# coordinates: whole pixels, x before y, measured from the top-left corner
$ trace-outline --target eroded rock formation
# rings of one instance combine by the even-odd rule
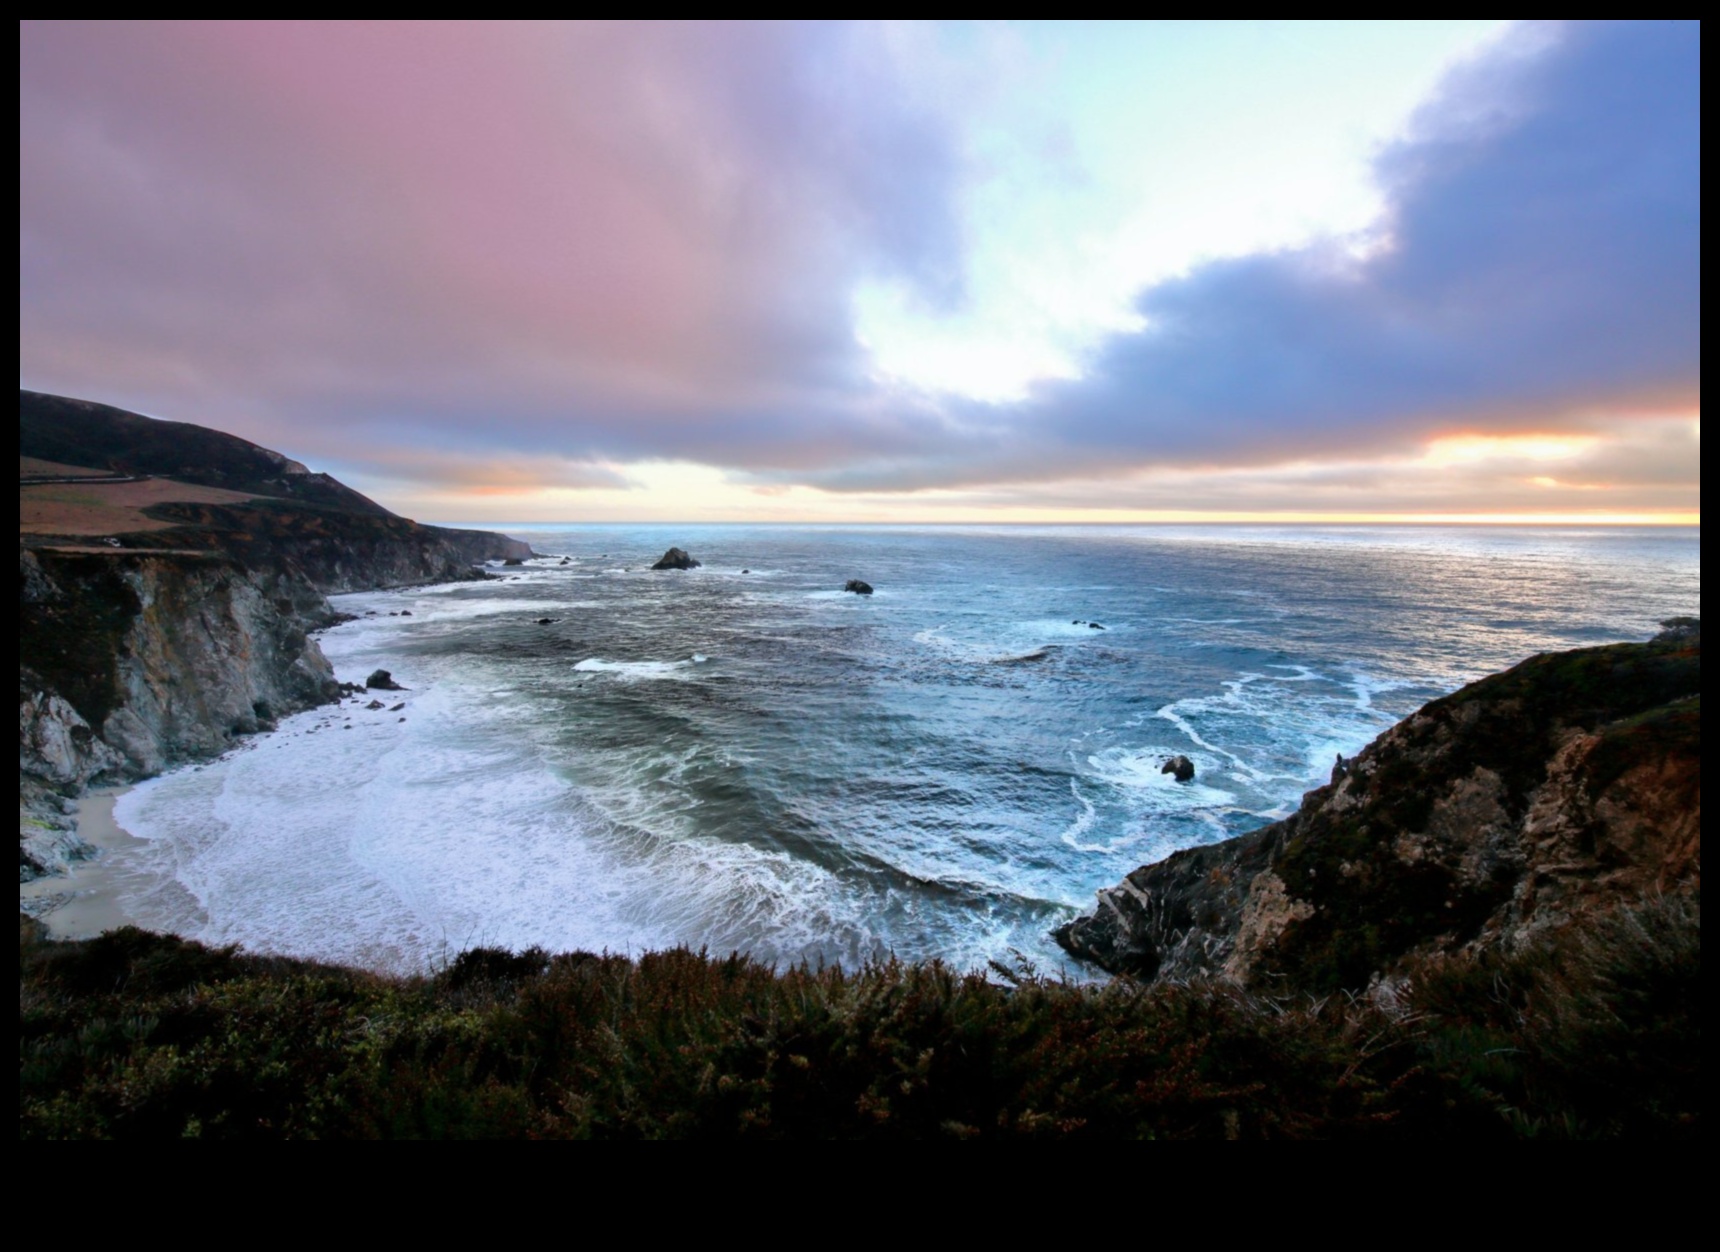
[[[54,786],[78,788],[97,776],[137,777],[157,772],[171,762],[219,753],[238,735],[267,727],[284,714],[339,697],[332,669],[307,631],[327,624],[327,602],[313,586],[289,574],[259,572],[223,555],[22,549],[21,558],[21,770]]]
[[[1538,656],[1429,704],[1346,762],[1330,784],[1307,793],[1297,814],[1247,835],[1183,852],[1139,869],[1099,895],[1096,910],[1054,932],[1067,951],[1117,973],[1174,980],[1216,975],[1258,988],[1319,991],[1365,987],[1410,954],[1521,944],[1538,932],[1645,895],[1700,889],[1699,629],[1686,626],[1648,644],[1624,644]]]

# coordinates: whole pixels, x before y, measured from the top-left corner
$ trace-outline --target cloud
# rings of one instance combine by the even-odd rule
[[[1112,338],[1075,381],[1047,383],[1019,409],[968,409],[974,433],[925,458],[881,457],[834,468],[818,481],[846,491],[1127,471],[1143,464],[1258,464],[1317,455],[1404,447],[1439,430],[1580,428],[1598,414],[1693,411],[1699,406],[1700,312],[1699,32],[1694,23],[1653,22],[1532,28],[1454,76],[1419,116],[1413,133],[1381,155],[1377,165],[1390,208],[1375,237],[1211,263],[1144,293],[1137,305],[1146,329]]]
[[[612,487],[616,464],[664,459],[724,467],[739,486],[889,492],[1044,483],[1099,477],[1188,501],[1248,490],[1230,469],[1412,460],[1427,437],[1449,432],[1603,432],[1602,453],[1623,438],[1617,416],[1699,411],[1699,26],[1656,22],[1528,27],[1455,75],[1376,165],[1388,213],[1370,237],[1210,263],[1140,295],[1141,330],[1113,335],[1072,379],[1044,383],[1021,403],[993,404],[898,391],[876,380],[854,334],[851,294],[868,280],[903,286],[928,307],[957,309],[968,296],[961,105],[922,88],[887,29],[860,25],[24,24],[21,63],[21,361],[24,383],[223,427],[322,464],[463,487],[474,464],[509,464],[508,481]],[[1578,469],[1661,483],[1665,458],[1640,449],[1531,475],[1565,482]]]
[[[932,306],[962,299],[961,252],[949,188],[959,168],[945,118],[914,103],[878,30],[814,24],[30,24],[25,25],[21,85],[21,352],[28,375],[83,394],[234,407],[261,426],[282,418],[349,431],[354,421],[457,432],[476,421],[520,445],[663,451],[683,430],[855,390],[867,366],[848,325],[847,290],[868,275],[910,285]]]

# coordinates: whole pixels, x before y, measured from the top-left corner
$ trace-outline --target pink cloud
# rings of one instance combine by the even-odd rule
[[[793,25],[284,23],[32,25],[25,29],[23,124],[25,358],[55,368],[121,340],[145,389],[157,381],[140,341],[216,390],[267,392],[282,401],[379,390],[404,407],[458,392],[463,409],[485,385],[516,409],[555,404],[677,411],[771,400],[858,376],[845,299],[856,269],[885,269],[947,285],[953,233],[942,191],[953,165],[939,122],[890,105],[888,62],[862,32]],[[878,94],[857,111],[844,93]]]

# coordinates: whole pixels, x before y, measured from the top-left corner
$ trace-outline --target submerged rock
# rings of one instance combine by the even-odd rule
[[[862,595],[872,595],[874,590],[871,585],[862,580],[856,579],[850,579],[845,584],[844,591]]]
[[[365,683],[366,689],[401,690],[405,689],[394,681],[390,672],[379,668],[369,676]]]
[[[686,551],[677,547],[672,547],[650,568],[654,570],[686,570],[700,567],[702,563],[693,557]]]
[[[1177,755],[1165,762],[1161,769],[1161,774],[1172,774],[1178,783],[1186,783],[1192,781],[1195,775],[1195,767],[1192,761],[1185,755]]]

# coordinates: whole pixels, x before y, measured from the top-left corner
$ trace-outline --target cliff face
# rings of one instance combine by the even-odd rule
[[[254,732],[280,716],[338,696],[331,667],[306,632],[333,619],[318,589],[290,573],[257,571],[230,557],[197,553],[21,551],[21,769],[50,783],[81,785],[100,773],[144,777],[171,762],[218,753],[238,734]]]
[[[21,878],[57,872],[86,852],[61,799],[93,780],[147,777],[176,762],[217,755],[239,736],[272,726],[275,718],[337,698],[339,690],[328,662],[306,632],[333,619],[319,590],[294,573],[255,571],[233,558],[217,554],[48,549],[20,553],[20,724]]]
[[[229,553],[253,568],[293,570],[327,594],[386,587],[482,578],[473,565],[487,560],[524,559],[533,555],[529,545],[492,532],[454,530],[423,525],[391,514],[345,513],[262,500],[252,505],[162,504],[145,510],[152,519],[173,523],[171,528],[128,537],[127,543],[138,546],[208,549]]]
[[[21,454],[30,465],[106,471],[77,481],[81,489],[50,523],[21,522],[20,714],[21,872],[26,877],[60,868],[81,851],[63,802],[94,779],[144,778],[174,763],[216,755],[240,735],[268,728],[276,718],[338,697],[331,667],[307,632],[337,619],[324,595],[380,587],[481,578],[475,562],[532,556],[528,545],[495,533],[433,528],[397,516],[331,478],[240,438],[185,423],[162,422],[90,402],[20,392]],[[127,486],[147,481],[149,503]]]
[[[1521,944],[1538,932],[1648,894],[1699,890],[1699,634],[1685,628],[1649,644],[1626,644],[1539,656],[1430,704],[1374,741],[1326,786],[1307,793],[1297,814],[1245,836],[1175,854],[1100,892],[1096,910],[1055,932],[1065,949],[1116,973],[1172,980],[1214,975],[1263,989],[1361,989],[1409,955]]]

